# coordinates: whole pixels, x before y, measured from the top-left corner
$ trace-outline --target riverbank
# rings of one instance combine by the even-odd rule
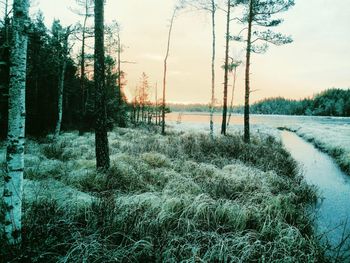
[[[327,253],[332,257],[332,262],[349,262],[350,258],[350,227],[347,222],[350,217],[350,205],[349,201],[350,195],[350,177],[340,170],[340,168],[328,154],[322,152],[314,146],[293,132],[286,131],[282,131],[281,136],[284,145],[301,167],[305,179],[309,184],[317,187],[319,197],[315,206],[315,223],[316,231],[323,243],[328,245]]]
[[[77,133],[64,133],[57,142],[49,137],[41,142],[29,141],[27,145],[25,177],[30,186],[25,186],[24,229],[24,242],[22,251],[12,251],[10,256],[4,247],[0,252],[16,260],[34,259],[38,262],[55,262],[63,259],[69,262],[85,261],[110,262],[198,261],[215,262],[237,261],[248,262],[262,260],[266,262],[298,262],[323,261],[323,250],[313,234],[312,225],[306,211],[308,204],[315,201],[315,191],[307,185],[298,172],[296,163],[276,140],[268,136],[254,136],[250,145],[244,144],[240,134],[216,137],[213,142],[207,134],[176,132],[171,132],[166,136],[142,130],[119,129],[109,134],[112,167],[106,175],[97,174],[95,170],[93,134],[87,134],[79,137]],[[70,194],[62,196],[57,189],[69,187]],[[45,186],[54,185],[55,190]]]
[[[279,128],[294,132],[299,136],[309,142],[322,151],[330,155],[344,172],[350,175],[350,125],[339,125],[335,126],[329,125],[316,125],[310,126],[298,124],[296,125],[287,125]]]
[[[346,117],[327,117],[305,116],[268,115],[256,115],[252,114],[250,119],[251,131],[269,134],[278,138],[279,135],[276,129],[284,129],[295,132],[301,137],[314,145],[322,151],[328,154],[333,158],[343,171],[350,175],[350,118]],[[201,113],[184,113],[180,115],[177,113],[172,113],[168,115],[168,120],[177,131],[204,131],[209,132],[209,115]],[[243,115],[233,114],[228,129],[229,132],[235,132],[243,129]],[[214,132],[220,134],[221,114],[214,114]]]

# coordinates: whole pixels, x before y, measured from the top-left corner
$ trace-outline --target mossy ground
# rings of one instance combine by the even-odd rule
[[[171,133],[166,136],[144,130],[118,129],[109,134],[111,167],[106,174],[100,174],[95,171],[94,141],[92,133],[81,137],[76,133],[64,133],[57,141],[49,137],[41,142],[29,141],[26,152],[24,220],[22,248],[17,249],[0,248],[2,261],[63,262],[324,262],[323,249],[313,235],[312,226],[305,207],[316,199],[314,190],[308,187],[298,172],[296,163],[280,144],[271,137],[253,137],[251,144],[244,144],[239,133],[223,137],[215,137],[213,141],[206,134]]]

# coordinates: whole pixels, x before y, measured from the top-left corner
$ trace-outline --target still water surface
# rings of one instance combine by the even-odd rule
[[[350,125],[350,118],[343,117],[303,116],[272,115],[261,115],[252,114],[250,117],[250,123],[253,125],[266,125],[274,127],[277,127],[290,124],[296,124],[300,123],[307,124],[318,124],[341,125]],[[208,113],[177,112],[176,112],[173,112],[169,114],[168,113],[166,119],[172,123],[183,123],[200,124],[204,124],[209,126],[210,117]],[[237,125],[243,125],[243,114],[233,114],[230,120],[230,124]],[[213,120],[216,125],[221,124],[222,119],[221,114],[214,114]]]
[[[341,241],[343,234],[350,234],[350,206],[350,177],[343,173],[335,162],[326,154],[321,152],[312,145],[308,143],[292,132],[282,131],[281,135],[283,143],[295,160],[297,160],[303,171],[307,183],[317,186],[322,198],[317,202],[316,209],[316,228],[318,233],[327,233],[326,237],[334,247]],[[350,240],[344,244],[343,250],[350,245]]]

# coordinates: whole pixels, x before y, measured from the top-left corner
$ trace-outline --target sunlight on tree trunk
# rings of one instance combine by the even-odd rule
[[[4,179],[4,185],[3,200],[5,221],[4,224],[4,233],[9,244],[19,244],[21,241],[21,224],[22,202],[23,181],[24,161],[25,131],[25,96],[26,74],[27,45],[28,37],[26,31],[29,25],[29,19],[28,14],[29,4],[28,0],[15,0],[13,4],[13,14],[12,37],[10,59],[11,63],[10,72],[9,97],[8,126],[8,142],[6,154],[6,165]]]

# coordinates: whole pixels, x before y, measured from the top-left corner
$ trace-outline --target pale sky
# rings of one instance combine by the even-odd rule
[[[296,4],[293,8],[283,15],[285,22],[274,30],[292,36],[294,40],[293,44],[277,47],[271,46],[267,53],[262,55],[253,54],[251,68],[251,88],[256,91],[251,95],[252,102],[263,98],[280,96],[297,99],[310,96],[316,93],[331,87],[350,88],[350,0],[296,0]],[[135,61],[137,64],[123,64],[123,69],[127,74],[127,96],[139,82],[140,77],[143,71],[149,76],[149,81],[153,88],[157,81],[159,94],[161,93],[163,72],[163,60],[165,55],[168,27],[175,0],[106,0],[105,15],[106,22],[114,20],[119,22],[122,29],[121,36],[123,44],[127,47],[122,55],[122,60]],[[211,22],[209,14],[205,12],[191,12],[185,10],[176,17],[173,29],[172,40],[168,62],[167,101],[178,102],[194,102],[209,103],[211,94]],[[47,25],[51,25],[53,18],[60,19],[63,25],[74,24],[82,19],[72,13],[69,8],[74,6],[74,0],[35,0],[32,12],[39,9],[43,11]],[[224,61],[225,15],[222,11],[217,11],[217,43],[216,98],[222,102],[224,71],[220,68]],[[239,78],[235,93],[235,104],[243,104],[244,92],[244,67],[239,69]],[[239,56],[243,61],[245,54],[240,45],[232,41],[230,55]],[[239,31],[244,27],[231,23],[232,33]]]

